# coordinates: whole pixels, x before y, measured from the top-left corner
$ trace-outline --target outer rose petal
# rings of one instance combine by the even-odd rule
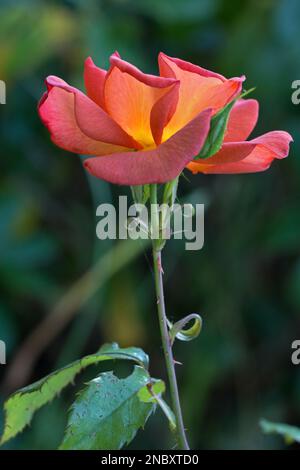
[[[126,148],[93,140],[83,133],[79,127],[76,120],[74,110],[74,94],[70,93],[63,89],[58,87],[53,87],[49,92],[44,94],[39,104],[38,109],[41,119],[50,132],[52,141],[61,148],[76,153],[88,155],[104,155],[122,151],[126,151]]]
[[[289,145],[293,140],[292,136],[288,132],[284,131],[272,131],[267,133],[252,140],[251,142],[258,144],[260,146],[262,145],[272,153],[274,154],[274,158],[281,159],[287,157],[289,150]]]
[[[107,72],[100,68],[95,65],[91,57],[88,57],[85,62],[84,69],[84,79],[86,91],[88,96],[97,104],[105,110],[104,99],[104,85],[105,79]]]
[[[176,72],[172,66],[172,64],[176,64],[180,69],[206,77],[213,77],[218,79],[223,82],[227,80],[225,77],[220,74],[208,70],[184,60],[167,56],[165,53],[160,52],[158,59],[159,61],[159,65],[161,76],[167,77],[170,76],[176,76]]]
[[[101,108],[79,90],[69,85],[64,81],[57,77],[53,76],[49,76],[46,80],[48,89],[50,90],[54,87],[60,88],[74,95],[74,112],[77,123],[82,132],[93,140],[98,140],[103,142],[130,148],[140,148],[140,145],[135,141]]]
[[[259,172],[268,169],[275,158],[280,159],[285,158],[289,152],[289,144],[293,140],[289,133],[282,131],[274,131],[263,135],[246,143],[253,144],[254,148],[244,159],[243,155],[239,161],[226,163],[221,163],[222,159],[223,147],[217,155],[220,163],[209,164],[209,158],[204,163],[192,162],[187,167],[195,173],[201,172],[207,174],[223,174]],[[223,145],[224,147],[228,146],[241,145],[241,143],[228,143]]]
[[[224,164],[236,162],[247,157],[255,148],[255,144],[251,142],[240,142],[236,143],[227,143],[223,144],[221,150],[214,155],[204,160],[200,159],[190,162],[188,168],[197,173],[197,167],[202,168],[204,164],[204,166],[211,165]]]
[[[108,112],[121,127],[144,147],[152,146],[154,142],[151,129],[150,120],[150,116],[153,106],[178,82],[173,78],[164,78],[145,74],[135,67],[121,59],[117,54],[113,54],[110,59],[111,63],[111,67],[106,78],[104,91],[105,101],[105,105]],[[176,107],[175,100],[177,96],[173,94],[169,95],[165,101],[165,105],[167,109],[167,118],[174,112]],[[160,132],[156,131],[159,125],[154,125],[154,133],[156,140]],[[154,119],[156,122],[156,115]]]
[[[253,130],[257,122],[259,110],[259,104],[257,100],[251,99],[245,100],[241,99],[236,102],[233,107],[230,113],[227,129],[224,140],[224,142],[237,142],[246,140],[249,136]]]
[[[214,113],[220,110],[238,94],[241,90],[242,84],[244,77],[238,78],[226,79],[220,75],[213,73],[187,62],[177,59],[171,58],[160,52],[159,57],[159,66],[161,75],[174,77],[180,80],[179,98],[177,108],[164,133],[163,140],[167,139],[171,135],[196,116],[198,113],[207,108],[212,108]]]
[[[179,175],[185,166],[201,149],[205,141],[209,130],[211,114],[211,110],[205,110],[167,141],[154,149],[135,152],[120,153],[102,157],[88,159],[83,163],[90,173],[97,177],[113,183],[125,185],[134,185],[154,183],[163,183],[172,179]]]

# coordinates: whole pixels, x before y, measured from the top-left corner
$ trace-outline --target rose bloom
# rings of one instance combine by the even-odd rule
[[[256,123],[258,115],[258,103],[254,100],[237,100],[231,112],[223,144],[219,152],[206,159],[193,160],[201,151],[209,131],[211,118],[241,93],[244,77],[227,79],[221,75],[179,59],[171,58],[160,52],[158,57],[160,76],[145,74],[121,58],[117,52],[110,57],[110,67],[107,72],[96,66],[90,57],[85,62],[84,76],[86,95],[56,76],[50,76],[46,79],[47,91],[43,96],[38,107],[41,119],[49,130],[54,143],[65,150],[93,157],[85,159],[84,166],[89,172],[97,177],[116,184],[131,185],[168,182],[178,176],[186,166],[194,173],[237,173],[262,171],[269,167],[274,158],[287,157],[291,137],[287,132],[281,131],[270,132],[256,139],[246,141]]]

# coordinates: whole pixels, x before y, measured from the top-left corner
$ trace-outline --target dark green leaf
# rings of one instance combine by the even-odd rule
[[[58,370],[38,381],[17,391],[6,401],[4,406],[5,412],[5,428],[0,443],[1,445],[22,431],[30,422],[34,413],[45,404],[49,402],[63,389],[74,380],[75,376],[88,366],[100,362],[115,359],[128,360],[133,361],[147,368],[148,366],[148,357],[141,349],[133,347],[122,349],[116,343],[104,345],[96,354],[86,356],[82,359],[78,360],[63,368]]]
[[[66,450],[72,449],[79,450],[119,449],[133,440],[139,428],[143,427],[156,406],[156,400],[149,390],[149,385],[153,390],[155,395],[160,395],[164,390],[164,385],[162,381],[153,381],[146,370],[136,365],[133,373],[125,379],[119,379],[111,372],[104,372],[90,382],[86,388],[80,393],[77,399],[72,405],[65,436],[59,449]]]

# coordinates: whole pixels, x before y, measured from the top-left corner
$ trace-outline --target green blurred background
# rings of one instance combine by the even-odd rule
[[[89,177],[84,171],[79,158],[55,147],[37,115],[36,105],[44,89],[43,78],[50,74],[58,75],[77,87],[83,87],[83,60],[90,54],[98,66],[107,68],[109,55],[116,49],[127,60],[149,73],[157,73],[157,55],[160,50],[216,71],[228,77],[247,74],[246,88],[257,86],[253,96],[260,100],[260,119],[254,135],[277,129],[288,130],[295,139],[289,159],[275,163],[269,171],[261,174],[229,176],[191,176],[181,181],[179,200],[206,204],[205,245],[201,252],[185,251],[183,242],[171,240],[164,252],[166,298],[170,318],[175,320],[191,312],[201,312],[205,325],[200,337],[192,343],[175,343],[176,358],[185,364],[178,369],[183,408],[191,446],[200,449],[280,448],[285,446],[280,438],[262,435],[258,424],[261,417],[300,425],[300,369],[291,364],[291,342],[300,337],[300,209],[299,108],[291,103],[291,82],[300,78],[300,2],[296,0],[226,0],[98,0],[40,1],[0,1],[0,79],[7,83],[7,104],[0,106],[1,171],[0,206],[0,338],[7,342],[7,366],[0,366],[1,400],[17,388],[86,353],[94,352],[102,343],[114,340],[123,346],[134,345],[144,348],[150,354],[152,376],[165,377],[155,306],[149,252],[139,247],[128,262],[116,255],[114,242],[100,242],[95,235],[95,205],[113,201],[128,190]],[[73,388],[37,414],[30,427],[6,447],[15,449],[54,449],[60,441]],[[58,300],[106,253],[110,253],[112,265],[95,280],[98,288],[86,303],[81,303],[83,293],[75,286],[70,310],[63,305],[56,312],[56,320],[47,323]],[[130,447],[154,449],[172,446],[164,420],[158,412]],[[29,335],[37,329],[38,342]],[[47,342],[47,336],[52,328],[53,338]],[[121,268],[110,272],[117,261]],[[60,316],[66,320],[62,328],[59,323]],[[93,371],[82,376],[86,380]]]

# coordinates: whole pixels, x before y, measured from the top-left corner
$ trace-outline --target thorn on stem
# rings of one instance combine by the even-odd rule
[[[160,272],[164,275],[164,271],[162,267],[161,261],[159,258],[158,263],[158,268]]]

